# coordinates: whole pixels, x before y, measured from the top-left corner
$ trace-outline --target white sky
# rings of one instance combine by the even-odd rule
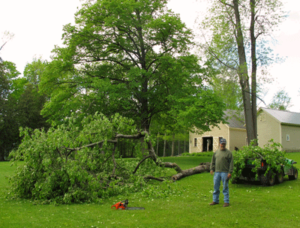
[[[74,14],[81,5],[81,0],[0,0],[0,38],[5,30],[14,33],[15,37],[10,41],[6,45],[0,53],[1,59],[13,62],[17,65],[17,68],[22,74],[26,64],[32,61],[34,57],[38,57],[42,56],[43,59],[50,59],[51,52],[55,45],[61,45],[62,29],[64,25],[70,23],[74,24]],[[288,0],[285,5],[285,10],[289,12],[289,16],[280,26],[277,33],[273,37],[278,40],[278,44],[274,47],[274,53],[278,53],[282,57],[286,57],[285,63],[277,64],[269,68],[269,73],[276,80],[271,84],[264,86],[266,96],[263,98],[267,104],[271,102],[272,97],[278,90],[283,89],[288,92],[291,99],[292,106],[289,111],[300,112],[300,75],[299,71],[300,59],[300,0]],[[169,6],[175,13],[179,13],[182,20],[191,28],[196,28],[195,19],[205,13],[205,0],[170,0]]]

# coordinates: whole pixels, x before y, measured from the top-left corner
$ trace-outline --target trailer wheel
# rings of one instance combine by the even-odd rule
[[[282,183],[283,183],[284,179],[284,172],[281,170],[278,174],[277,172],[276,179],[279,184]]]
[[[275,184],[276,180],[276,176],[271,170],[268,174],[269,178],[269,185],[272,186]]]
[[[268,184],[268,175],[265,175],[263,172],[260,176],[260,181],[263,186],[267,186]]]
[[[289,180],[294,180],[298,179],[298,170],[296,169],[294,169],[294,175],[289,175]]]
[[[260,180],[262,185],[265,186],[273,186],[275,183],[275,176],[273,172],[271,171],[270,171],[265,175],[264,173],[260,175]]]

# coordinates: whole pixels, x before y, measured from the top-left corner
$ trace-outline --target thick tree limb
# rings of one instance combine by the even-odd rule
[[[138,139],[144,137],[144,136],[143,132],[139,132],[138,134],[134,135],[130,135],[116,134],[115,138],[119,138],[134,139]]]
[[[183,171],[172,176],[172,180],[175,181],[180,179],[184,177],[196,174],[205,172],[209,172],[210,170],[210,163],[208,162],[206,163],[205,163],[196,167],[190,169],[184,170]]]

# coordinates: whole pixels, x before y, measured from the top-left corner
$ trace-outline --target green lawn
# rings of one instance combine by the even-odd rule
[[[290,181],[285,177],[284,183],[270,187],[263,187],[259,185],[246,183],[234,185],[230,184],[230,202],[231,206],[223,209],[222,204],[215,206],[208,205],[212,200],[212,194],[213,184],[212,177],[209,173],[205,173],[191,176],[183,179],[173,184],[176,190],[173,195],[165,199],[139,198],[133,195],[115,198],[110,200],[106,200],[103,204],[88,204],[66,205],[55,206],[53,205],[33,205],[33,203],[27,200],[9,200],[5,198],[6,194],[4,189],[8,187],[8,182],[4,177],[13,173],[15,167],[11,167],[9,162],[2,162],[0,165],[0,227],[77,227],[198,227],[299,227],[300,221],[300,180]],[[184,169],[192,167],[202,162],[210,161],[209,156],[184,157],[165,158],[164,161],[176,162]],[[129,198],[129,206],[146,207],[145,211],[115,211],[110,209],[111,205],[125,198]],[[300,164],[300,153],[291,153],[286,156],[299,162]],[[224,199],[221,193],[221,202]],[[300,167],[299,163],[295,166]]]

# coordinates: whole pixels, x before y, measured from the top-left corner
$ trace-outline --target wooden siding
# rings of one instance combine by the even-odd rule
[[[240,149],[244,146],[247,145],[246,138],[247,136],[246,129],[244,129],[230,128],[230,141],[227,147],[230,151],[233,151],[235,148],[236,146],[239,150]]]
[[[219,146],[219,141],[218,143],[219,137],[221,137],[225,138],[228,142],[227,145],[229,142],[229,129],[228,125],[224,124],[219,124],[220,129],[216,127],[212,128],[211,131],[205,132],[201,135],[190,132],[189,135],[189,153],[200,152],[202,152],[202,137],[213,137],[213,151],[215,151],[217,150]],[[197,146],[194,145],[195,139],[197,139]],[[229,148],[229,145],[226,146]]]
[[[300,126],[292,126],[284,125],[282,124],[281,126],[282,130],[281,137],[283,149],[284,150],[287,152],[296,151],[300,151]],[[289,135],[289,141],[287,141],[287,135]]]
[[[276,142],[282,143],[281,142],[281,125],[279,121],[277,119],[266,112],[263,111],[258,117],[257,126],[258,140],[258,144],[261,148],[262,147],[267,144],[270,139],[272,139]]]

